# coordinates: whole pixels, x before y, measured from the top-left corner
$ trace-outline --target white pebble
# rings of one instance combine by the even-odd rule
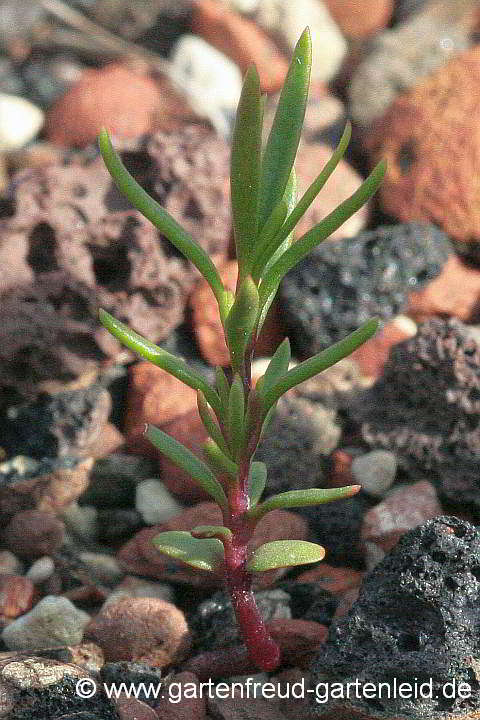
[[[136,487],[136,496],[135,505],[136,509],[141,515],[143,520],[146,524],[151,525],[163,523],[180,513],[182,508],[174,498],[162,482],[156,479],[148,479],[140,482]]]
[[[201,38],[193,35],[185,34],[176,43],[172,52],[171,61],[170,79],[186,96],[193,110],[201,117],[208,118],[218,133],[226,137],[230,135],[232,125],[241,91],[242,81],[240,70],[232,61]]]
[[[90,620],[90,615],[78,609],[65,597],[49,595],[40,600],[34,608],[29,612],[10,623],[2,632],[1,636],[7,647],[12,650],[33,650],[58,646],[76,645],[81,643],[85,626]]]
[[[360,484],[366,492],[375,497],[383,497],[388,489],[391,487],[395,479],[397,468],[397,461],[394,453],[386,450],[374,450],[353,459],[351,470],[354,480]]]
[[[42,127],[44,122],[44,114],[42,110],[27,100],[17,96],[0,93],[0,152],[5,152],[17,150],[23,147],[36,136]]]
[[[36,585],[40,584],[47,580],[53,573],[55,569],[54,560],[49,556],[44,556],[34,561],[26,573],[26,577],[32,581]]]

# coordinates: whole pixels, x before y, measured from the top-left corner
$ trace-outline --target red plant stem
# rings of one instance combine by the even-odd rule
[[[264,620],[257,606],[252,587],[252,575],[246,569],[248,557],[248,543],[255,527],[244,517],[249,508],[248,487],[248,476],[252,452],[239,462],[237,481],[234,486],[230,486],[227,491],[228,507],[224,514],[224,523],[232,532],[232,538],[224,541],[225,557],[225,573],[227,587],[231,596],[232,604],[249,656],[256,666],[265,671],[271,671],[277,668],[280,662],[280,649],[267,630]],[[251,388],[251,359],[247,352],[246,371],[244,379],[248,393]]]

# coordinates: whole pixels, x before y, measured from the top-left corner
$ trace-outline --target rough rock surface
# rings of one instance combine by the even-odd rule
[[[109,392],[95,384],[89,387],[76,390],[62,392],[52,396],[43,396],[37,402],[20,406],[14,409],[14,417],[11,408],[1,420],[3,429],[2,436],[2,446],[9,457],[21,454],[40,460],[45,457],[63,457],[67,456],[82,457],[88,456],[93,443],[98,442],[107,423],[111,407],[111,400]],[[36,431],[31,433],[34,426]]]
[[[480,699],[480,684],[478,676],[479,637],[478,633],[480,586],[480,535],[475,527],[455,517],[438,517],[406,534],[395,548],[365,580],[358,599],[347,616],[331,629],[327,645],[314,665],[313,682],[343,683],[354,682],[389,683],[391,699],[386,696],[356,699],[352,695],[349,702],[338,700],[316,705],[316,717],[389,718],[424,720],[474,717],[467,712],[478,710]],[[394,677],[398,684],[432,682],[432,693],[424,692],[425,697],[408,698],[392,690]],[[471,698],[446,697],[442,686],[453,680],[468,683],[471,689]]]
[[[187,298],[198,273],[156,229],[128,204],[115,188],[100,158],[90,159],[85,153],[65,160],[65,165],[19,172],[12,183],[10,215],[5,211],[0,223],[0,263],[4,269],[0,283],[0,352],[1,386],[14,389],[22,395],[33,394],[37,383],[51,379],[69,380],[97,368],[119,353],[120,346],[98,322],[97,313],[99,305],[154,341],[164,340],[182,322]],[[228,147],[215,133],[199,126],[190,126],[176,133],[159,133],[124,146],[120,151],[123,161],[142,186],[185,227],[210,256],[219,261],[226,258],[230,233],[230,213],[228,199]]]
[[[477,120],[480,106],[480,98],[476,90],[480,76],[480,48],[477,46],[453,59],[445,66],[395,100],[373,129],[368,144],[373,160],[384,158],[387,162],[388,170],[379,192],[385,211],[404,221],[433,222],[455,239],[463,252],[475,254],[474,246],[480,239],[480,217],[478,203],[478,183],[480,163],[480,138]]]
[[[469,37],[474,21],[468,6],[473,6],[472,0],[457,0],[454,4],[448,0],[433,1],[427,5],[422,11],[409,18],[407,22],[379,34],[372,38],[366,49],[366,54],[354,72],[349,89],[350,106],[353,119],[365,128],[383,113],[402,91],[407,90],[439,68],[445,65],[455,54],[463,51],[471,46],[472,41]]]
[[[478,466],[480,455],[480,346],[467,326],[454,319],[446,321],[435,318],[421,325],[415,337],[394,347],[383,375],[372,388],[359,398],[353,411],[356,419],[362,421],[362,435],[369,446],[387,448],[394,452],[400,465],[412,479],[426,476],[437,486],[439,493],[451,503],[472,509],[477,516],[480,512]]]
[[[370,317],[375,315],[389,321],[406,306],[409,290],[421,288],[440,273],[451,250],[447,236],[433,226],[411,223],[397,226],[387,226],[359,234],[356,238],[323,243],[285,277],[281,287],[281,299],[289,336],[296,351],[303,357],[308,357],[340,339],[357,328]]]

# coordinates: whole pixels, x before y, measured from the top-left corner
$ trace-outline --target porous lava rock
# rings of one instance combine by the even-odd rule
[[[480,210],[478,202],[480,169],[480,137],[477,119],[480,111],[480,97],[477,91],[480,75],[480,47],[475,45],[394,101],[386,112],[375,124],[368,142],[373,162],[382,158],[387,161],[388,170],[379,192],[384,209],[404,222],[408,221],[433,222],[455,239],[462,252],[475,255],[479,252],[475,247],[480,239]]]
[[[358,598],[348,614],[331,628],[327,644],[313,665],[313,683],[339,683],[345,699],[331,699],[325,703],[314,703],[316,717],[323,718],[422,720],[445,720],[476,717],[480,703],[480,686],[478,671],[479,644],[480,556],[480,534],[474,526],[457,518],[442,516],[429,521],[404,535],[392,552],[365,579]],[[471,696],[463,699],[458,692],[459,682],[468,683]],[[411,693],[394,691],[402,682],[412,689]],[[371,683],[377,691],[361,693],[365,683]],[[352,685],[347,695],[347,682],[358,683],[359,693]],[[422,683],[426,683],[421,694],[417,690]],[[456,692],[452,690],[452,682],[456,682]],[[381,695],[379,683],[385,683]]]
[[[439,274],[451,251],[447,236],[433,226],[413,223],[396,226],[385,226],[372,231],[359,233],[356,238],[323,243],[286,275],[281,286],[281,300],[289,335],[296,352],[303,357],[309,356],[344,337],[357,328],[370,317],[375,315],[389,321],[406,306],[409,291],[422,287]]]
[[[100,157],[85,153],[71,156],[66,153],[64,164],[23,171],[14,177],[9,198],[0,221],[0,264],[5,269],[0,280],[0,364],[3,387],[13,388],[22,395],[34,392],[37,384],[43,380],[58,379],[67,380],[99,367],[119,354],[120,346],[98,322],[97,313],[99,304],[155,342],[164,340],[183,320],[187,297],[199,273],[159,232],[136,211],[131,210],[129,204],[115,187]],[[231,226],[228,176],[229,148],[213,131],[193,125],[171,133],[160,133],[124,144],[118,149],[124,163],[148,193],[172,214],[215,261],[220,262],[227,257]]]
[[[354,418],[362,423],[361,434],[370,447],[390,449],[394,452],[401,467],[411,479],[426,477],[436,485],[442,497],[455,505],[470,508],[476,516],[480,516],[479,481],[478,469],[480,457],[480,346],[471,330],[456,319],[447,320],[433,318],[420,326],[416,336],[394,347],[381,377],[371,389],[359,395],[352,409]]]
[[[86,388],[61,392],[52,396],[44,395],[35,402],[7,409],[5,416],[0,418],[3,429],[2,436],[2,446],[9,458],[21,454],[40,460],[44,457],[88,457],[94,444],[99,442],[108,420],[111,407],[111,398],[109,392],[96,383]]]

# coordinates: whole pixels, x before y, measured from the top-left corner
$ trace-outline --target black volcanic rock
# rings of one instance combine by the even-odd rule
[[[454,505],[466,507],[480,517],[480,346],[471,329],[455,319],[447,320],[434,318],[420,326],[416,336],[395,346],[392,350],[383,375],[371,389],[357,399],[352,410],[352,417],[361,422],[363,439],[373,448],[386,448],[394,452],[402,469],[413,479],[426,476],[437,485],[440,495]]]
[[[432,520],[406,534],[392,551],[365,580],[358,599],[347,615],[331,628],[328,642],[313,665],[313,682],[340,683],[346,695],[346,683],[358,681],[360,687],[365,683],[387,683],[391,694],[390,699],[385,685],[382,697],[378,693],[368,698],[352,689],[349,700],[331,700],[327,703],[314,703],[316,716],[320,718],[369,718],[404,720],[442,720],[471,717],[467,712],[480,708],[480,686],[478,668],[480,647],[480,534],[474,526],[457,518],[443,516]],[[394,683],[407,683],[413,688],[421,683],[431,683],[432,693],[426,685],[422,697],[403,697],[394,690]],[[442,687],[453,681],[468,683],[471,693],[471,698],[447,697]]]
[[[372,231],[359,233],[355,238],[328,241],[321,244],[283,279],[280,291],[285,320],[294,353],[302,357],[308,357],[340,339],[357,328],[371,316],[377,316],[388,321],[404,309],[409,292],[413,289],[418,290],[439,274],[451,250],[447,236],[432,225],[409,223],[395,226],[382,227]]]

